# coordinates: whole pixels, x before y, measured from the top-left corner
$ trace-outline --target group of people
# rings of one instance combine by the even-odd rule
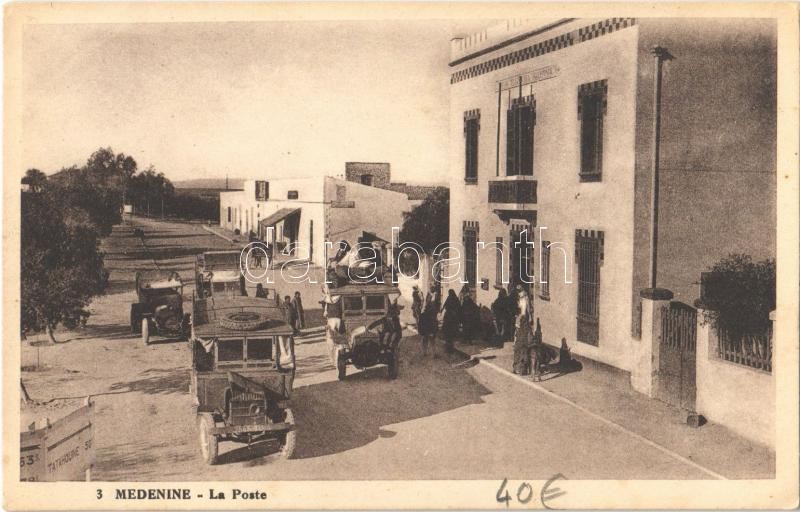
[[[517,305],[515,298],[509,298],[505,290],[501,290],[499,297],[492,305],[492,309],[477,304],[468,285],[464,285],[457,295],[453,289],[449,290],[443,305],[441,301],[440,288],[433,283],[428,293],[424,296],[418,286],[414,286],[412,298],[412,310],[419,333],[422,337],[422,350],[425,355],[432,339],[439,333],[438,317],[442,315],[441,330],[441,337],[445,342],[446,351],[451,352],[456,338],[460,338],[467,343],[479,339],[495,345],[508,341],[513,333],[514,317]],[[438,356],[434,347],[434,358]]]
[[[533,306],[528,291],[518,284],[510,293],[501,288],[490,309],[475,303],[468,285],[464,286],[458,295],[451,289],[442,305],[440,290],[434,283],[424,297],[419,287],[414,286],[412,310],[421,339],[423,355],[427,355],[429,346],[433,348],[434,357],[438,357],[436,350],[435,338],[439,331],[438,315],[442,314],[441,333],[447,352],[452,352],[455,339],[459,337],[466,343],[481,337],[492,344],[501,346],[506,341],[514,341],[514,353],[513,372],[520,374],[541,377],[543,367],[558,358],[559,372],[575,371],[578,363],[571,358],[571,353],[564,337],[561,341],[561,347],[558,351],[543,343],[541,327],[538,319],[534,322]]]
[[[301,294],[299,291],[295,291],[293,297],[288,295],[284,296],[282,304],[277,293],[275,299],[279,306],[285,308],[286,312],[287,321],[296,335],[302,329],[306,327],[305,314]],[[258,298],[269,299],[267,292],[261,283],[257,283],[255,295]]]
[[[345,240],[340,240],[337,245],[337,252],[327,260],[326,275],[331,286],[337,287],[355,280],[362,281],[374,279],[381,280],[385,274],[395,272],[391,263],[391,255],[388,249],[388,243],[383,241],[360,241],[353,247]]]

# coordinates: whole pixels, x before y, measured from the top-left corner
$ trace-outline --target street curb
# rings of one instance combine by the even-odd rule
[[[589,416],[607,425],[617,431],[625,433],[680,462],[687,464],[718,480],[728,480],[728,478],[689,459],[611,420],[591,411],[569,399],[555,393],[528,379],[507,370],[489,360],[483,358],[472,356],[454,347],[455,351],[473,360],[478,364],[485,365],[494,371],[504,376],[509,377],[525,385],[530,387],[551,398],[571,406]]]

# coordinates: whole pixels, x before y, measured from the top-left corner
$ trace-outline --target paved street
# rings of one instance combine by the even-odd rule
[[[203,250],[228,248],[231,244],[196,225],[135,220],[146,231],[146,250],[132,234],[132,225],[118,227],[104,245],[111,276],[109,293],[93,303],[89,326],[82,332],[57,334],[68,343],[23,347],[23,366],[39,357],[39,370],[22,372],[29,393],[37,400],[95,394],[97,462],[93,477],[98,480],[131,480],[428,479],[546,479],[559,472],[571,479],[710,479],[710,474],[568,403],[535,390],[482,364],[464,369],[455,355],[450,359],[423,358],[418,352],[418,338],[409,331],[402,342],[400,376],[396,381],[387,381],[385,368],[351,372],[345,382],[338,382],[320,336],[307,336],[296,345],[298,376],[291,402],[299,427],[296,460],[280,460],[269,443],[251,446],[223,442],[221,465],[210,467],[202,463],[188,389],[190,354],[185,342],[164,342],[146,346],[129,331],[129,305],[135,297],[132,281],[135,270],[150,267],[154,257],[160,267],[177,270],[188,284],[183,293],[191,297],[194,254]],[[579,373],[565,378],[581,379]]]

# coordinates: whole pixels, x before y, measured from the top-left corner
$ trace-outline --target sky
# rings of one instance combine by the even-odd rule
[[[448,134],[449,41],[453,36],[477,31],[491,21],[389,20],[385,21],[349,21],[27,25],[23,42],[23,164],[50,173],[72,165],[80,165],[100,146],[133,156],[142,170],[151,164],[173,181],[202,178],[333,175],[343,173],[345,161],[390,161],[394,181],[441,182],[447,170]]]

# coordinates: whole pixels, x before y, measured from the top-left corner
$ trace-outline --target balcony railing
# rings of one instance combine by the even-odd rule
[[[488,203],[503,204],[535,204],[537,201],[537,181],[533,180],[521,180],[503,180],[489,181],[488,198]]]

